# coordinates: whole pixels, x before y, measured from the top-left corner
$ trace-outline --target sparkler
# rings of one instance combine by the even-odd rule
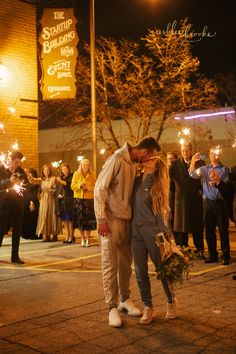
[[[12,188],[14,190],[15,190],[18,195],[23,196],[23,193],[26,188],[24,181],[23,181],[19,183],[15,183]]]
[[[0,193],[6,192],[7,194],[10,190],[14,190],[19,196],[23,196],[23,192],[25,191],[26,187],[25,183],[24,182],[24,181],[19,182],[21,183],[15,183],[12,187],[1,190]]]
[[[232,145],[233,148],[236,148],[236,138],[235,136],[234,141]]]
[[[17,150],[19,150],[19,146],[17,142],[16,142],[12,145],[12,149]]]
[[[186,143],[186,137],[189,138],[191,137],[191,132],[190,128],[183,128],[182,130],[178,132],[178,137],[180,137],[179,143],[182,145]]]
[[[222,147],[221,149],[220,145],[218,145],[213,148],[213,152],[216,158],[220,158],[219,157],[222,152]]]
[[[82,155],[78,155],[77,157],[77,161],[80,162],[86,157]]]
[[[59,168],[62,163],[62,160],[58,160],[60,161],[55,161],[51,163],[52,167],[57,168]]]
[[[200,169],[197,169],[196,172],[196,174],[200,176]]]
[[[5,153],[1,153],[0,156],[0,162],[7,170],[9,167],[9,166],[11,159],[11,153],[9,150],[7,156]]]

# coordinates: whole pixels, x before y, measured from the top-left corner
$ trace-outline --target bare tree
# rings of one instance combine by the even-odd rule
[[[165,128],[175,125],[172,115],[177,112],[182,112],[194,109],[202,109],[214,106],[216,101],[216,87],[212,82],[199,73],[199,59],[191,55],[191,44],[186,36],[186,30],[188,23],[187,19],[180,22],[180,30],[166,34],[156,29],[149,31],[145,38],[139,43],[126,40],[117,41],[113,39],[101,38],[96,42],[96,108],[98,125],[98,137],[107,147],[110,152],[120,147],[125,140],[134,143],[147,134],[155,135],[159,140]],[[79,58],[77,68],[77,101],[66,103],[63,109],[65,113],[64,118],[64,124],[78,124],[90,121],[90,79],[89,46],[85,44],[85,49]],[[122,134],[117,134],[117,122],[122,126]]]
[[[216,95],[217,89],[213,82],[199,73],[200,60],[192,55],[191,50],[191,43],[186,34],[189,24],[187,19],[180,22],[180,29],[177,31],[171,31],[167,33],[160,32],[160,30],[150,30],[146,37],[143,39],[154,58],[156,73],[156,106],[162,114],[162,118],[157,121],[157,139],[159,140],[165,128],[173,124],[172,115],[178,113],[196,109],[202,109],[211,107],[216,104]]]

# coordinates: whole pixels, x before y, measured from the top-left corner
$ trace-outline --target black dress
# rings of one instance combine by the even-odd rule
[[[38,195],[39,185],[29,184],[27,188],[26,194],[25,197],[24,216],[23,227],[22,237],[26,239],[38,239],[37,235],[36,234],[37,221],[39,208],[39,204]]]
[[[73,217],[72,218],[73,210],[73,203],[74,199],[73,196],[73,192],[71,188],[71,180],[72,182],[73,173],[71,173],[67,176],[63,176],[62,179],[62,180],[66,182],[66,185],[61,185],[60,192],[63,196],[63,198],[59,199],[59,203],[60,219],[63,221],[72,221]]]

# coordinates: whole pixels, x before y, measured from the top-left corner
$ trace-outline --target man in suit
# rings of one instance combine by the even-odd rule
[[[178,234],[176,242],[181,246],[188,247],[188,233],[192,233],[194,243],[198,257],[204,259],[204,251],[203,232],[204,228],[203,223],[202,188],[200,181],[192,179],[189,175],[188,171],[191,161],[192,151],[192,147],[190,143],[181,144],[181,157],[178,159],[173,161],[170,167],[170,178],[175,182],[175,196],[174,217],[173,230]],[[204,161],[198,161],[199,166],[204,165]]]
[[[24,191],[22,191],[23,194],[21,195],[13,188],[14,186],[21,185],[21,183],[28,184],[28,179],[26,174],[21,166],[22,162],[23,154],[19,151],[14,151],[11,155],[11,160],[8,168],[2,165],[0,169],[0,247],[1,247],[4,235],[9,229],[11,225],[12,229],[12,244],[11,263],[24,264],[24,262],[19,256],[19,246],[22,229],[24,213]]]

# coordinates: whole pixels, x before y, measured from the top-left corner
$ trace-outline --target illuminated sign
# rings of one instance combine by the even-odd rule
[[[75,70],[78,51],[77,52],[78,36],[76,30],[76,20],[73,8],[48,8],[43,10],[43,15],[40,22],[42,27],[39,39],[39,43],[41,44],[41,59],[42,77],[40,82],[43,99],[47,100],[52,99],[76,98],[76,85]]]

